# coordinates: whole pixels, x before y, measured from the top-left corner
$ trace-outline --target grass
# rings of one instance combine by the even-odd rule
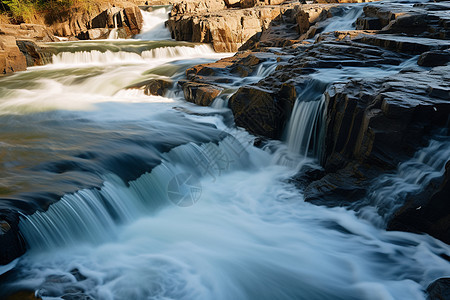
[[[24,22],[32,22],[36,15],[49,15],[56,14],[74,7],[81,7],[87,10],[91,7],[92,3],[102,1],[100,0],[0,0],[0,9],[3,17],[0,20],[2,22],[6,14],[10,22],[18,24]]]

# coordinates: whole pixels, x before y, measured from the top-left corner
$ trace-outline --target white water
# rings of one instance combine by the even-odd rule
[[[171,10],[171,5],[166,7],[159,8],[149,12],[145,11],[141,11],[144,20],[142,32],[134,37],[137,39],[146,40],[167,40],[171,39],[170,31],[165,27],[165,22]]]
[[[176,58],[181,58],[185,59],[192,58],[201,58],[207,56],[213,56],[216,54],[210,45],[198,45],[191,47],[187,46],[165,47],[161,47],[145,51],[140,54],[132,52],[120,51],[117,52],[109,51],[102,52],[97,50],[90,51],[70,52],[63,52],[53,56],[53,64],[56,65],[94,65],[115,64],[134,63],[140,63],[158,60],[164,62],[172,60]]]
[[[440,256],[450,254],[448,246],[428,236],[401,232],[387,232],[343,208],[327,208],[304,203],[302,193],[287,180],[298,171],[295,167],[277,165],[273,160],[278,151],[264,151],[252,146],[253,137],[225,125],[223,116],[210,108],[202,108],[192,114],[170,114],[173,120],[162,119],[159,115],[172,111],[173,106],[192,107],[177,99],[145,96],[134,90],[123,90],[131,83],[148,79],[146,72],[166,63],[193,59],[182,55],[168,58],[166,50],[156,53],[154,59],[133,53],[95,53],[83,62],[78,53],[68,54],[50,66],[34,68],[1,81],[0,106],[2,114],[34,114],[42,111],[53,110],[50,121],[66,120],[69,109],[72,117],[98,122],[98,126],[112,126],[123,119],[140,128],[151,130],[151,123],[163,120],[167,126],[181,117],[234,134],[220,143],[184,144],[161,156],[162,164],[130,183],[123,182],[113,174],[103,174],[105,180],[101,189],[87,189],[66,195],[48,210],[21,219],[20,227],[31,250],[17,262],[17,280],[3,287],[33,288],[45,299],[59,299],[63,296],[89,296],[95,299],[333,299],[425,299],[424,288],[437,277],[450,276],[449,263]],[[312,125],[319,122],[321,101],[297,101],[291,125],[293,139],[304,145],[297,151],[304,154],[314,141],[304,136],[314,136]],[[177,174],[195,174],[194,195],[188,185],[180,186],[181,195],[189,194],[192,205],[185,207],[175,206],[182,198],[173,196],[173,180]],[[256,72],[259,77],[266,73],[262,69]],[[74,276],[74,268],[84,277]],[[103,55],[116,57],[110,59],[98,58]],[[50,145],[61,141],[48,140]]]
[[[287,139],[288,149],[292,152],[306,157],[311,152],[310,156],[320,158],[320,153],[322,150],[323,146],[325,122],[325,99],[322,95],[319,100],[314,100],[310,101],[299,98],[296,101],[287,128]]]
[[[441,177],[444,173],[445,165],[450,158],[450,142],[446,136],[438,140],[431,140],[428,146],[417,152],[414,157],[400,165],[396,173],[386,175],[376,179],[367,200],[358,205],[359,215],[363,218],[368,220],[372,223],[381,228],[385,228],[387,223],[393,215],[404,203],[406,197],[419,193],[434,179]],[[420,206],[415,209],[421,209]]]
[[[363,5],[353,5],[350,7],[346,7],[346,11],[343,15],[328,19],[329,24],[324,28],[322,32],[324,33],[336,31],[354,30],[355,26],[354,25],[356,21],[363,13]]]

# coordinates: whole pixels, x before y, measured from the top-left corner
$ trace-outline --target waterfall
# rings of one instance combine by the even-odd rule
[[[38,211],[29,216],[23,215],[19,224],[20,230],[29,248],[34,249],[50,249],[60,246],[72,245],[78,242],[87,241],[93,243],[103,242],[113,238],[118,224],[128,223],[141,216],[155,213],[160,208],[171,203],[181,206],[188,206],[199,200],[201,189],[200,179],[205,176],[213,179],[231,170],[237,170],[248,165],[248,156],[241,143],[233,137],[229,135],[217,144],[209,143],[198,145],[191,143],[177,147],[162,155],[162,163],[153,169],[151,173],[146,173],[136,180],[125,185],[116,175],[107,175],[101,189],[85,189],[72,194],[66,195],[59,201],[51,205],[47,211],[43,212]],[[184,185],[177,181],[180,177],[182,181],[191,181],[191,185]]]
[[[147,40],[167,40],[171,39],[171,35],[169,31],[165,26],[165,21],[167,20],[169,12],[171,11],[171,6],[164,6],[160,7],[156,7],[153,11],[147,11],[141,10],[142,15],[144,20],[143,27],[140,34],[135,36],[136,39]]]
[[[302,156],[306,156],[310,155],[315,158],[320,159],[322,155],[325,130],[325,100],[323,93],[327,84],[318,80],[311,80],[306,85],[297,98],[286,130],[287,144],[289,151],[295,154],[299,154]]]
[[[432,139],[427,147],[420,150],[409,160],[400,164],[396,172],[379,177],[373,183],[366,200],[359,203],[354,207],[362,218],[369,220],[378,227],[385,227],[387,223],[396,211],[402,206],[409,195],[416,194],[424,190],[431,181],[443,175],[446,163],[450,158],[450,142],[447,135],[443,137]]]
[[[71,52],[62,52],[53,56],[53,65],[61,65],[65,64],[72,65],[77,65],[115,63],[123,64],[124,63],[138,63],[148,61],[154,59],[172,59],[178,57],[189,58],[201,57],[208,54],[214,54],[214,52],[210,45],[197,45],[192,47],[186,46],[164,47],[160,47],[145,51],[139,54],[134,52],[120,51],[116,52],[108,50],[103,52],[98,50]]]
[[[329,22],[323,30],[322,33],[337,31],[355,30],[355,26],[354,25],[356,21],[363,13],[363,5],[354,5],[351,7],[346,7],[346,8],[341,16],[336,16],[325,22]]]

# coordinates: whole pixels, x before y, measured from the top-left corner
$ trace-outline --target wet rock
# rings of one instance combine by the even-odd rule
[[[406,204],[400,209],[397,212],[388,224],[388,230],[397,230],[421,233],[425,232],[449,244],[450,244],[450,203],[449,199],[450,191],[450,160],[446,165],[445,172],[441,177],[434,181],[430,182],[428,186],[422,192],[407,199]],[[450,286],[447,281],[447,293],[450,293]],[[439,284],[433,290],[438,293]]]
[[[330,206],[329,207],[347,205],[353,203],[361,199],[366,195],[366,191],[370,183],[366,174],[367,170],[361,170],[361,166],[357,164],[350,164],[334,173],[325,174],[325,172],[319,173],[316,175],[322,175],[320,179],[308,178],[312,181],[306,182],[305,181],[306,187],[304,191],[305,201],[319,205]]]
[[[386,169],[393,169],[403,157],[411,155],[422,142],[422,138],[428,134],[432,128],[437,128],[446,124],[450,108],[450,102],[445,98],[450,86],[447,80],[449,67],[441,67],[430,71],[416,72],[406,72],[387,79],[353,82],[345,84],[335,84],[325,93],[328,106],[327,121],[326,153],[327,158],[326,167],[331,168],[337,168],[345,163],[346,157]],[[444,95],[433,94],[433,89],[441,90]]]
[[[38,46],[35,42],[27,40],[18,40],[16,43],[20,50],[25,56],[28,67],[35,66],[39,66],[44,65],[52,61],[52,53],[48,51],[40,46]]]
[[[450,39],[450,29],[448,25],[450,21],[449,13],[450,7],[448,4],[421,3],[416,4],[412,7],[399,4],[391,4],[388,6],[376,3],[372,3],[364,7],[364,15],[357,20],[357,29],[371,30],[380,29],[385,33],[397,34],[438,39]]]
[[[30,300],[43,299],[35,296],[35,292],[33,291],[19,291],[7,297],[5,300]]]
[[[173,86],[173,82],[171,80],[161,79],[152,79],[134,84],[127,87],[127,89],[140,89],[144,90],[144,95],[164,96],[168,90],[169,89]]]
[[[194,82],[184,81],[179,81],[178,83],[182,88],[184,95],[185,99],[190,102],[194,103],[201,106],[210,106],[216,97],[219,96],[223,89],[219,87],[210,84],[206,84]]]
[[[270,91],[255,87],[242,87],[229,99],[229,106],[233,112],[236,125],[247,129],[250,133],[271,138],[279,138],[292,109],[294,100],[281,96]]]
[[[433,51],[429,51],[421,54],[418,60],[418,65],[428,67],[442,66],[448,64],[450,61],[450,50],[440,51],[435,50]]]
[[[443,300],[450,299],[450,278],[439,278],[432,283],[427,287],[427,291],[428,295],[427,300]]]
[[[206,83],[212,81],[217,82],[226,81],[226,77],[232,77],[237,76],[242,77],[246,77],[254,73],[261,63],[271,60],[275,60],[276,56],[271,53],[259,52],[245,51],[243,52],[239,52],[234,56],[222,59],[217,62],[197,65],[186,70],[186,76],[189,80]]]
[[[372,45],[381,47],[390,50],[403,53],[420,54],[427,51],[436,50],[444,50],[450,48],[450,41],[444,40],[438,40],[426,38],[411,37],[405,36],[385,34],[368,35],[364,34],[354,39],[355,41]]]
[[[6,74],[18,71],[26,70],[27,65],[27,61],[25,57],[18,47],[16,43],[16,38],[12,36],[4,35],[6,36],[0,36],[0,74]]]
[[[19,232],[18,225],[18,216],[14,213],[10,211],[0,211],[0,265],[5,265],[9,263],[18,257],[25,253],[25,244],[21,239],[18,233]]]

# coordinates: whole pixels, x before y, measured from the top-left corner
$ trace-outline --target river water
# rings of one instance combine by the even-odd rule
[[[0,209],[15,209],[22,214],[19,227],[30,251],[2,270],[14,269],[2,277],[0,297],[16,290],[33,290],[44,299],[372,299],[425,299],[424,289],[437,278],[450,275],[450,264],[443,258],[450,255],[449,246],[427,235],[385,231],[382,223],[345,208],[327,208],[304,202],[302,192],[288,181],[304,163],[317,163],[317,153],[311,156],[303,144],[318,146],[318,142],[301,137],[320,130],[323,105],[319,96],[316,104],[297,104],[314,115],[308,118],[304,112],[293,114],[304,120],[291,120],[287,135],[292,136],[286,144],[279,143],[269,149],[253,147],[255,137],[234,126],[231,112],[219,104],[215,108],[195,106],[185,102],[175,86],[165,97],[145,95],[142,90],[126,89],[132,84],[154,78],[177,80],[183,78],[187,66],[213,61],[231,54],[214,53],[209,46],[164,40],[168,37],[164,28],[154,25],[134,40],[115,40],[55,43],[53,63],[0,79],[0,198]],[[419,174],[442,171],[448,151],[423,170],[423,163],[407,164]],[[419,182],[393,180],[401,175],[392,174],[384,181],[414,190]],[[282,151],[299,152],[295,164],[281,164],[279,157]],[[153,20],[165,18],[165,10],[145,15]],[[419,152],[436,152],[438,140]],[[367,201],[367,206],[376,205],[377,201]],[[152,41],[152,29],[157,39]]]

